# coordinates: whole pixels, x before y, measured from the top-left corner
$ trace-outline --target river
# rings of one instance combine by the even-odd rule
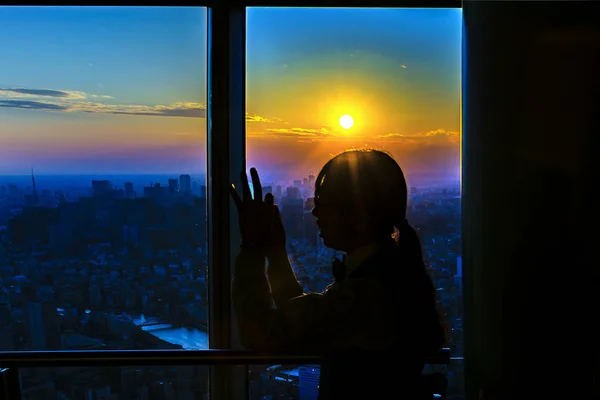
[[[205,350],[209,349],[208,337],[208,333],[195,328],[173,328],[172,325],[166,324],[162,325],[157,325],[142,327],[143,330],[169,343],[180,345],[187,350]],[[138,325],[142,324],[147,318],[143,315],[133,318],[134,323]]]

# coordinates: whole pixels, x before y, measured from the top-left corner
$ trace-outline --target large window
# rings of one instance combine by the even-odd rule
[[[348,148],[373,147],[389,151],[404,168],[410,187],[409,220],[419,231],[449,331],[453,356],[462,357],[462,294],[460,190],[460,115],[462,14],[460,9],[373,9],[251,8],[247,10],[247,165],[257,167],[267,191],[272,191],[280,208],[289,240],[287,245],[293,267],[306,292],[321,291],[332,282],[331,263],[334,252],[323,245],[311,214],[315,176],[331,156]],[[267,394],[293,397],[300,393],[309,398],[316,388],[318,368],[310,366],[252,367],[251,388],[256,400]],[[448,395],[462,397],[462,363],[454,363],[443,368],[450,383]]]
[[[208,27],[206,7],[0,7],[1,59],[0,74],[0,351],[172,349],[208,349],[209,293],[211,295],[211,347],[237,346],[229,306],[229,271],[221,266],[230,260],[230,243],[237,252],[236,230],[230,230],[225,191],[242,164],[258,167],[266,190],[274,193],[286,226],[291,262],[306,292],[321,291],[332,281],[331,260],[335,253],[322,245],[312,215],[314,178],[330,156],[350,147],[375,147],[392,153],[405,170],[410,186],[409,220],[420,233],[450,333],[452,356],[462,358],[462,276],[460,246],[460,132],[461,10],[453,9],[247,8],[246,70],[246,155],[242,153],[244,116],[241,85],[236,85],[242,71],[242,17],[219,3],[209,17],[216,24]],[[19,368],[22,398],[205,398],[209,389],[209,367],[162,366],[159,359],[156,367]],[[316,365],[275,365],[249,367],[250,398],[314,398],[320,366]],[[226,385],[238,387],[246,383],[238,368],[213,368],[210,389],[218,396]],[[449,396],[463,397],[461,362],[445,366],[426,366],[444,372],[450,381]],[[207,197],[211,197],[210,211],[215,223],[207,230]],[[207,112],[211,112],[209,142],[212,157],[207,157]],[[207,234],[211,235],[211,279],[210,283]],[[206,163],[212,168],[209,191]],[[207,83],[207,62],[214,67]],[[208,60],[208,37],[213,47]]]
[[[3,39],[0,67],[0,290],[0,350],[141,349],[208,349],[207,329],[206,158],[206,100],[207,14],[205,8],[131,7],[3,7],[0,12],[0,35]],[[115,369],[96,377],[104,368],[23,373],[23,389],[45,385],[59,398],[65,385],[46,385],[45,381],[77,382],[85,392],[85,381],[111,385],[113,377],[128,394],[165,381],[170,369],[159,372]],[[201,379],[208,379],[205,368]]]

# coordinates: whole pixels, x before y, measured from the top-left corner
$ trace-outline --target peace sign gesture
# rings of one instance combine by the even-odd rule
[[[246,173],[242,172],[240,176],[242,184],[242,198],[238,193],[234,185],[231,186],[231,194],[238,210],[240,230],[242,238],[242,248],[266,251],[275,246],[285,248],[285,233],[277,207],[274,203],[274,197],[272,193],[267,193],[263,201],[262,186],[257,170],[251,167],[250,171],[254,193],[254,199],[252,196]]]

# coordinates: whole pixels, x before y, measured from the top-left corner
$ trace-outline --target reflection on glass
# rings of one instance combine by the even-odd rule
[[[331,156],[349,148],[373,147],[390,152],[403,167],[410,185],[409,220],[419,231],[449,331],[453,356],[462,356],[462,281],[460,209],[460,97],[462,13],[460,9],[383,9],[249,8],[247,14],[247,165],[258,168],[264,187],[263,192],[272,192],[280,208],[288,239],[287,245],[293,267],[306,292],[323,291],[332,281],[331,258],[339,255],[324,247],[311,214],[315,176]],[[449,380],[448,394],[462,396],[462,365],[439,366]],[[259,385],[266,368],[252,367],[251,385]],[[278,389],[267,390],[273,398],[288,391],[285,380],[276,380]]]
[[[143,349],[170,348],[207,349],[207,339],[205,135],[206,67],[206,10],[202,8],[86,7],[6,7],[0,9],[0,34],[3,38],[0,91],[0,271],[0,350]],[[90,380],[102,369],[85,371]],[[24,390],[30,381],[23,379]]]

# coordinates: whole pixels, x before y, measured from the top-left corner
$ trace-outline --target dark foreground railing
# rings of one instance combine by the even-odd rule
[[[321,363],[321,358],[313,355],[270,354],[248,351],[220,350],[88,350],[80,351],[67,350],[63,351],[20,351],[0,352],[0,400],[21,400],[18,368],[45,367],[110,367],[133,366],[158,366],[203,365],[211,366],[220,365],[245,365],[294,364],[317,364]],[[436,356],[429,360],[428,364],[449,364],[451,360],[449,349],[442,349]],[[390,352],[388,358],[401,360],[403,354]]]
[[[102,367],[119,366],[202,365],[239,365],[262,364],[319,364],[322,358],[312,355],[276,354],[271,354],[249,351],[221,350],[88,350],[80,351],[66,350],[64,351],[20,351],[0,352],[0,368],[56,367]],[[430,360],[429,364],[450,364],[450,349],[443,349]],[[397,356],[390,352],[388,357],[401,359],[401,352]]]

